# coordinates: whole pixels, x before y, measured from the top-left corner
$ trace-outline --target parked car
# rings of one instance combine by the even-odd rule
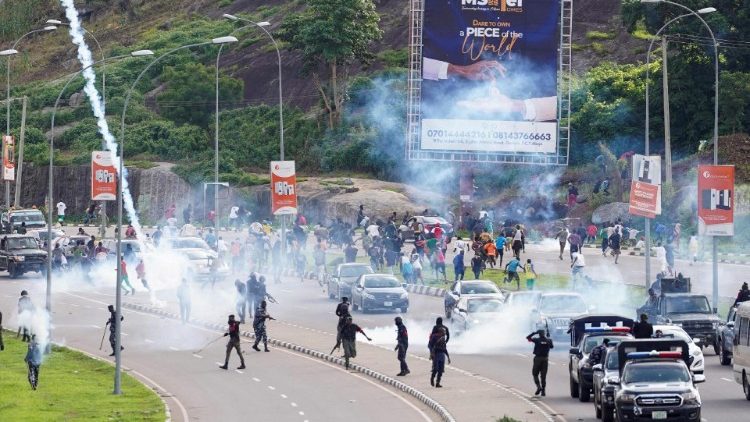
[[[737,308],[734,307],[729,310],[726,322],[722,322],[717,329],[717,340],[719,347],[719,351],[718,355],[720,360],[720,365],[727,366],[731,364],[733,355],[733,347],[735,336],[736,326]]]
[[[603,343],[604,339],[608,339],[612,342],[618,342],[634,338],[630,333],[634,322],[632,319],[615,315],[588,315],[572,319],[569,328],[571,343],[569,351],[569,376],[570,394],[572,398],[577,398],[582,402],[588,402],[593,388],[593,366],[590,360],[590,355],[593,349]]]
[[[453,236],[453,225],[443,218],[438,216],[413,216],[404,224],[399,227],[399,235],[402,241],[413,240],[415,232],[429,232],[436,227],[438,223],[443,230],[445,235],[449,238]]]
[[[19,209],[4,211],[0,216],[0,220],[2,223],[2,233],[12,233],[24,223],[27,230],[39,229],[43,229],[47,227],[46,221],[41,211],[37,209]]]
[[[694,374],[704,374],[705,362],[699,339],[692,339],[681,327],[673,325],[654,325],[653,328],[655,334],[655,338],[665,338],[685,341],[688,345],[690,358],[689,363],[689,367]]]
[[[476,297],[491,297],[500,300],[504,300],[504,295],[493,281],[479,280],[460,280],[453,283],[450,289],[447,289],[444,296],[444,309],[446,318],[451,319],[453,311],[461,297],[471,298]]]
[[[538,302],[538,307],[531,310],[532,330],[545,329],[553,339],[562,339],[566,338],[570,323],[572,318],[585,315],[589,313],[589,308],[580,294],[567,292],[551,292],[547,293],[543,293]]]
[[[503,300],[492,297],[462,297],[458,302],[451,319],[452,326],[458,331],[464,331],[480,325],[495,323],[504,316],[504,310],[505,306]]]
[[[351,300],[353,311],[359,310],[364,313],[371,310],[393,310],[398,309],[403,313],[408,312],[409,302],[409,297],[404,285],[394,276],[385,274],[364,274],[359,277],[352,290],[352,296]]]
[[[602,363],[593,366],[593,399],[596,417],[604,422],[614,422],[615,412],[614,400],[620,383],[619,372],[619,363],[617,349],[617,345],[613,345],[607,349],[602,359]]]
[[[374,272],[370,265],[361,263],[347,263],[338,265],[335,271],[328,280],[327,287],[328,295],[330,299],[338,299],[351,296],[352,287],[362,274],[373,274]]]
[[[16,278],[21,276],[27,272],[39,272],[41,275],[46,270],[47,260],[47,252],[40,248],[39,244],[33,236],[27,235],[17,235],[9,234],[3,236],[0,246],[0,271],[8,271],[11,278]]]

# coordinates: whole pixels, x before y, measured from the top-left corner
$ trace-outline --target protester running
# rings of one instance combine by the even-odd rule
[[[236,321],[234,315],[229,315],[227,325],[228,323],[228,328],[224,335],[230,337],[226,347],[226,352],[224,365],[220,366],[221,369],[227,370],[229,359],[232,349],[235,349],[240,360],[241,364],[237,369],[245,369],[245,364],[240,345],[240,338],[239,321]]]

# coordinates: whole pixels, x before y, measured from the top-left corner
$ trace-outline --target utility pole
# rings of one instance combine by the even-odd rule
[[[665,165],[666,183],[670,185],[672,184],[672,172],[670,118],[669,94],[668,73],[668,41],[666,36],[662,36],[661,40],[662,56],[663,91],[664,134],[665,150]]]
[[[24,158],[24,146],[25,132],[27,108],[28,97],[24,96],[22,99],[22,109],[21,124],[18,156],[17,163],[17,172],[14,196],[14,208],[20,208],[20,198],[22,187],[22,178]]]

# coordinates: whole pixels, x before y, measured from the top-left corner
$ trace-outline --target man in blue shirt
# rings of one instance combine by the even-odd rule
[[[521,265],[520,261],[518,257],[514,256],[507,264],[505,268],[507,275],[506,282],[511,283],[515,280],[517,284],[517,290],[520,290],[520,278],[518,272],[519,266],[523,269]]]

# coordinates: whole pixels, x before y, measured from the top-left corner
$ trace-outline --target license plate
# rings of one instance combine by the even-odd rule
[[[384,306],[388,307],[392,306],[392,302],[388,301],[390,302],[384,302]]]
[[[667,419],[667,411],[653,411],[652,414],[652,419],[657,420]]]

